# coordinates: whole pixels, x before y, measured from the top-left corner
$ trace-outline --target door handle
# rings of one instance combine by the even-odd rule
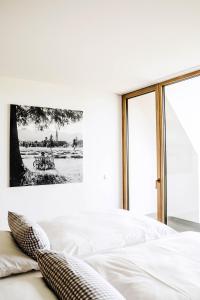
[[[155,182],[155,187],[157,190],[161,182],[161,179],[159,177]]]

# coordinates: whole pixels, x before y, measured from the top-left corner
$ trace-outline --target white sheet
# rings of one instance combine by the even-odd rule
[[[58,300],[51,290],[47,287],[42,278],[40,272],[30,272],[25,274],[12,276],[6,278],[0,279],[0,300]]]
[[[132,245],[174,234],[176,232],[167,226],[150,218],[141,216],[137,216],[125,210],[111,210],[113,211],[99,212],[84,212],[76,213],[61,217],[55,218],[54,220],[46,222],[41,222],[40,224],[47,234],[51,244],[51,249],[73,255],[83,256],[114,248],[123,247],[128,245]]]
[[[164,239],[153,241],[132,247],[128,247],[111,251],[103,254],[98,254],[88,257],[85,261],[96,270],[100,273],[112,284],[116,287],[127,300],[190,300],[200,300],[200,233],[194,232],[184,232]]]

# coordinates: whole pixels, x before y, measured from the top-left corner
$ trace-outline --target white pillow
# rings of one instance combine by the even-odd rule
[[[9,276],[13,274],[23,273],[28,271],[35,270],[39,270],[37,262],[28,256],[23,253],[18,247],[15,242],[10,232],[8,231],[0,231],[0,278],[3,277]]]
[[[59,252],[63,252],[66,254],[82,257],[103,251],[137,244],[171,235],[177,233],[173,229],[157,221],[147,217],[141,216],[137,216],[131,212],[123,210],[112,210],[108,211],[100,211],[80,212],[72,213],[62,217],[58,217],[52,220],[39,223],[48,236],[52,249]]]

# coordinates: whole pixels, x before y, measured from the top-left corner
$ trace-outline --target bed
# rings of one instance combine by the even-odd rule
[[[200,234],[195,232],[186,232],[182,233],[178,233],[172,237],[167,237],[160,240],[156,240],[135,246],[124,247],[103,253],[91,255],[83,260],[91,266],[107,280],[128,300],[186,300],[184,299],[196,300],[200,300],[200,259],[199,255],[200,243]],[[53,292],[47,287],[42,278],[40,272],[30,272],[25,274],[12,276],[0,280],[0,300],[21,300],[25,299],[36,300],[53,300],[57,299]]]
[[[196,248],[200,246],[200,238],[197,234],[193,233],[186,235],[177,233],[172,229],[167,226],[147,217],[136,216],[129,212],[121,210],[113,210],[115,211],[97,212],[83,212],[70,214],[52,220],[40,222],[40,225],[48,236],[52,249],[64,255],[72,255],[78,257],[95,270],[123,295],[127,300],[132,299],[145,299],[149,300],[164,299],[200,299],[193,297],[193,293],[200,294],[199,287],[192,282],[199,279],[197,269],[200,268],[199,262],[196,264],[197,268],[191,269],[194,273],[193,277],[191,276],[192,283],[194,288],[190,289],[189,285],[183,288],[184,283],[184,277],[182,272],[182,281],[178,286],[178,279],[180,274],[184,268],[177,270],[169,283],[171,269],[178,258],[189,268],[191,261],[188,262],[184,255],[195,258],[197,256],[197,252]],[[46,285],[39,271],[30,271],[25,273],[16,275],[9,276],[0,279],[0,300],[18,300],[32,299],[36,300],[57,299],[55,295]],[[183,248],[185,252],[180,254],[181,247],[186,241],[188,248]],[[173,255],[173,259],[168,267],[169,256]],[[172,298],[160,297],[163,293],[170,296]],[[174,288],[170,287],[171,282],[174,282]],[[159,277],[162,277],[162,284]],[[189,243],[194,246],[189,247]],[[152,269],[154,273],[148,271]],[[190,292],[193,298],[190,297]]]

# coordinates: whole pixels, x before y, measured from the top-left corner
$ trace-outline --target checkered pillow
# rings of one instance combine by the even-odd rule
[[[35,259],[36,259],[36,255],[35,254],[36,250],[41,249],[50,249],[50,244],[48,238],[46,234],[41,227],[37,224],[29,221],[25,216],[19,215],[13,212],[8,212],[8,223],[13,237],[17,243],[20,248],[28,255]]]
[[[55,253],[51,251],[45,250],[38,250],[37,255],[38,263],[42,274],[49,287],[55,292],[59,299],[64,300],[124,300],[126,299],[99,274],[88,265],[84,262],[72,256],[65,257],[61,254]]]

